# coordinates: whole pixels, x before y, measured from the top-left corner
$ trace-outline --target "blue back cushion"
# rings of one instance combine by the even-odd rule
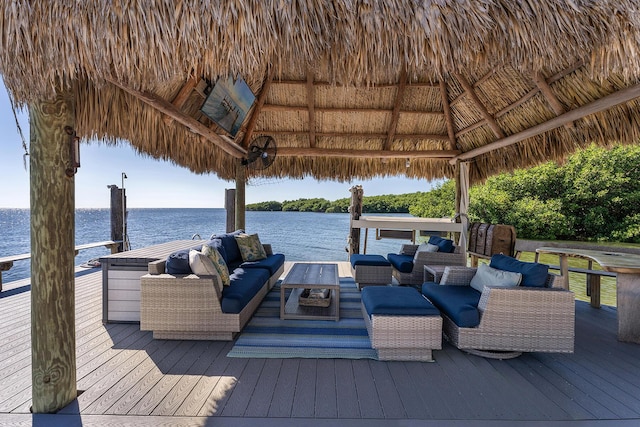
[[[411,273],[413,269],[413,255],[406,255],[390,253],[386,256],[388,260],[395,269],[401,272],[406,273]]]
[[[439,236],[430,236],[428,243],[439,246],[439,252],[449,253],[453,253],[455,249],[453,241],[449,239],[445,239]]]
[[[229,264],[235,266],[239,265],[242,261],[241,253],[240,252],[236,241],[234,236],[245,232],[242,230],[236,230],[235,232],[218,235],[216,235],[214,239],[219,239],[221,242],[225,252],[220,251],[228,265]]]
[[[524,262],[502,254],[497,254],[492,256],[490,263],[490,267],[506,271],[514,272],[522,274],[522,279],[521,286],[536,287],[545,287],[548,273],[548,265],[532,262]]]
[[[177,251],[169,255],[166,261],[166,272],[169,274],[191,274],[192,271],[189,265],[189,249],[185,249],[183,250]]]
[[[480,322],[480,315],[477,307],[482,294],[469,286],[440,285],[430,282],[425,282],[422,286],[422,294],[426,296],[439,310],[453,321],[458,327],[476,327]]]

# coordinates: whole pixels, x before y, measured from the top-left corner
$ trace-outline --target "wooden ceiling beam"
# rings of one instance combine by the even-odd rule
[[[316,137],[346,137],[354,139],[386,139],[388,137],[388,133],[358,133],[336,132],[316,132]],[[449,137],[446,135],[432,134],[395,134],[395,140],[419,140],[426,139],[440,141],[449,141]],[[307,135],[309,131],[288,131],[263,129],[256,132],[267,135]]]
[[[564,107],[560,102],[553,92],[550,86],[541,72],[532,72],[532,78],[535,84],[540,91],[543,96],[551,107],[557,116],[563,115],[566,111]],[[563,125],[568,128],[573,128],[573,122]]]
[[[137,99],[164,114],[171,117],[177,122],[188,128],[191,131],[202,136],[208,141],[219,147],[228,154],[236,158],[241,158],[246,156],[246,150],[234,142],[227,139],[226,140],[203,124],[185,114],[170,102],[150,92],[136,90],[113,79],[107,78],[107,81],[133,96]]]
[[[246,127],[245,133],[242,140],[241,145],[245,150],[248,147],[252,137],[260,114],[263,110],[269,90],[275,74],[275,67],[271,67],[267,72],[262,87],[255,103],[250,117]]]
[[[440,82],[440,89],[443,108],[449,141],[450,148],[453,150],[457,150],[456,139],[452,115],[448,98],[447,86],[443,79]]]
[[[315,99],[314,76],[312,70],[308,70],[307,73],[306,92],[307,100],[308,116],[309,138],[309,147],[314,147],[316,142],[315,115]]]
[[[333,83],[321,81],[314,81],[314,86],[323,86],[338,87],[358,89],[361,88],[373,89],[382,88],[392,88],[398,86],[395,84],[373,84],[366,86],[361,86],[345,85],[338,83]],[[276,80],[273,84],[301,85],[305,85],[307,84],[306,80]],[[409,82],[407,85],[410,87],[423,87],[438,88],[438,84],[427,82]]]
[[[295,147],[278,147],[277,156],[294,157],[333,157],[356,158],[387,158],[385,159],[400,158],[405,159],[409,158],[416,159],[420,158],[439,159],[451,159],[460,154],[460,150],[433,150],[411,151],[379,150],[336,149],[313,148]]]
[[[318,112],[327,113],[374,113],[378,112],[391,113],[394,111],[389,109],[367,108],[353,108],[347,107],[343,108],[339,107],[319,107],[315,106],[314,111]],[[263,110],[264,111],[287,112],[304,112],[308,111],[308,106],[265,104]],[[399,112],[403,114],[417,114],[442,116],[444,112],[440,111],[401,110]]]
[[[389,150],[394,140],[394,137],[397,130],[398,120],[399,122],[400,111],[404,97],[404,95],[406,84],[406,70],[403,66],[400,73],[395,100],[388,132],[387,138],[384,145],[384,150]]]
[[[590,115],[598,113],[625,102],[628,102],[636,98],[640,97],[640,84],[636,84],[616,92],[555,117],[545,122],[481,147],[468,151],[457,156],[449,162],[454,165],[456,160],[467,160],[492,151],[512,145],[516,143],[554,129]]]
[[[171,103],[179,110],[182,108],[197,85],[201,79],[195,76],[192,76],[187,80]],[[174,120],[172,117],[167,115],[163,119],[166,125],[170,125]]]
[[[492,130],[496,137],[500,139],[505,137],[505,135],[493,116],[489,113],[486,107],[480,100],[475,92],[473,87],[466,79],[466,78],[458,73],[454,75],[459,82],[462,86],[467,94],[469,96],[480,112],[484,119]]]

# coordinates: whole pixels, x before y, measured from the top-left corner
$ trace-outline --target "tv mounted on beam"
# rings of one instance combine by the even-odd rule
[[[233,137],[236,136],[239,130],[255,100],[255,96],[251,90],[242,78],[235,80],[230,76],[226,78],[222,77],[218,79],[201,108],[201,111],[209,118]]]

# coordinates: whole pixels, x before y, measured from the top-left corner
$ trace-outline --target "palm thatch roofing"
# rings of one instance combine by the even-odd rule
[[[397,175],[430,179],[454,176],[457,161],[471,161],[471,181],[479,181],[493,174],[563,157],[588,144],[635,143],[639,137],[640,17],[637,0],[558,0],[536,1],[492,0],[293,0],[271,1],[247,0],[209,1],[202,0],[101,2],[42,0],[37,2],[4,1],[0,15],[0,73],[14,102],[23,107],[53,97],[59,89],[73,89],[76,99],[76,132],[86,140],[117,144],[128,140],[140,153],[174,162],[198,173],[215,173],[225,179],[233,178],[251,140],[260,135],[272,135],[279,148],[274,165],[248,174],[342,180]],[[200,112],[206,93],[219,77],[243,77],[257,97],[237,137],[232,138]]]

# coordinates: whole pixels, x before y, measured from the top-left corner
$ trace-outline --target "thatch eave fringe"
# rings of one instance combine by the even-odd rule
[[[418,158],[420,152],[461,150],[457,159],[474,159],[471,178],[479,181],[496,172],[537,163],[543,159],[560,159],[590,140],[606,145],[616,138],[625,143],[636,142],[639,124],[629,112],[638,109],[634,98],[575,119],[563,129],[550,128],[537,135],[526,132],[640,82],[640,1],[628,0],[519,2],[506,0],[454,1],[415,1],[304,0],[289,2],[183,0],[176,3],[135,0],[127,3],[37,1],[11,2],[0,10],[0,74],[13,101],[22,108],[38,100],[51,99],[61,85],[75,85],[77,100],[78,132],[85,138],[114,143],[125,139],[140,152],[184,166],[197,173],[213,173],[230,180],[252,137],[271,133],[283,150],[325,150],[325,156],[280,156],[271,168],[250,173],[265,176],[285,176],[343,180],[391,175],[418,176],[427,179],[451,176],[453,169],[446,160]],[[196,90],[186,90],[178,104],[171,103],[191,77],[210,83],[225,75],[241,76],[257,94],[268,76],[270,86],[261,103],[270,108],[254,108],[235,142],[198,111],[204,97]],[[386,149],[389,160],[357,158],[358,154]],[[526,137],[507,147],[489,145],[525,132]],[[408,170],[401,157],[406,153],[416,153]],[[303,82],[300,87],[286,82]]]

